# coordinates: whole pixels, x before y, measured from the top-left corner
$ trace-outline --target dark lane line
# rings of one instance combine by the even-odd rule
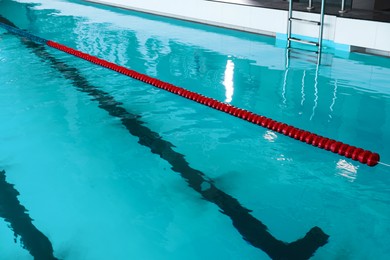
[[[0,217],[10,224],[10,226],[14,233],[15,241],[17,236],[20,236],[24,248],[28,250],[33,257],[38,260],[49,260],[56,259],[53,254],[53,248],[51,243],[47,237],[33,225],[31,217],[29,216],[25,207],[21,205],[18,199],[19,192],[15,189],[14,185],[10,184],[6,181],[6,172],[0,170]]]
[[[92,85],[83,77],[78,69],[70,66],[56,58],[46,51],[45,47],[39,44],[26,40],[21,41],[44,61],[49,63],[51,67],[60,72],[64,78],[68,79],[76,89],[92,97],[91,99],[98,102],[98,106],[106,111],[112,116],[120,119],[123,125],[130,134],[139,138],[138,143],[149,148],[151,152],[158,155],[172,165],[171,169],[179,174],[185,179],[189,186],[202,195],[204,199],[217,205],[223,214],[227,215],[232,221],[234,226],[247,242],[263,251],[273,259],[309,259],[315,252],[320,247],[326,244],[329,236],[322,231],[319,227],[313,227],[303,238],[291,243],[286,243],[273,237],[268,231],[266,226],[250,214],[251,211],[242,206],[235,198],[218,189],[202,172],[191,167],[182,154],[174,151],[173,144],[165,140],[157,133],[146,127],[140,119],[139,115],[132,114],[122,107],[122,103],[116,101],[114,97]],[[2,20],[3,23],[11,26],[15,26],[9,21]]]

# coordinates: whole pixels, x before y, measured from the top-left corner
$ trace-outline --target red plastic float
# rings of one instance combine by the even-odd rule
[[[182,88],[137,72],[93,56],[52,41],[47,41],[47,45],[54,48],[91,62],[101,66],[118,72],[138,80],[181,96],[213,108],[243,119],[247,121],[261,126],[306,143],[338,154],[370,166],[374,166],[378,164],[380,158],[379,154],[359,148],[331,139],[321,136],[312,133],[281,122],[276,121],[233,106]]]

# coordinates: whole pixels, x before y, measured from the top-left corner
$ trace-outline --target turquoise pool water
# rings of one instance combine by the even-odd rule
[[[369,167],[278,134],[49,48],[37,46],[0,28],[0,259],[47,259],[51,255],[63,259],[270,259],[266,252],[284,249],[279,244],[271,250],[263,250],[255,243],[265,237],[261,223],[268,227],[268,234],[278,240],[289,243],[301,238],[313,227],[318,227],[329,236],[328,242],[316,250],[312,259],[388,259],[390,238],[390,168],[383,165]],[[196,92],[310,131],[380,153],[382,162],[389,163],[390,123],[390,63],[388,58],[351,53],[329,51],[324,54],[323,65],[317,67],[307,53],[292,53],[288,68],[283,44],[270,38],[127,11],[72,1],[18,1],[2,0],[0,4],[1,19],[38,36],[58,42]],[[243,238],[248,230],[254,230],[252,237]],[[209,196],[208,190],[216,190],[216,196]]]

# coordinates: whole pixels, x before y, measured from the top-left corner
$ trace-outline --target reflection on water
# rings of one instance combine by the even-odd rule
[[[337,162],[336,166],[337,170],[336,173],[341,176],[347,179],[348,181],[353,182],[356,180],[357,175],[357,171],[359,167],[360,166],[356,166],[351,163],[350,163],[343,159],[341,159]]]
[[[225,91],[226,91],[225,95],[226,97],[225,102],[229,103],[232,101],[234,90],[234,85],[233,81],[234,75],[234,64],[232,60],[228,60],[226,66],[224,77],[223,85],[225,86]]]
[[[277,137],[276,133],[272,131],[268,130],[267,130],[263,136],[263,138],[269,141],[270,142],[274,142]]]

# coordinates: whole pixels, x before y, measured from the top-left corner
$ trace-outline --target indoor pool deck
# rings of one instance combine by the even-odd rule
[[[155,0],[135,0],[131,1],[119,0],[87,0],[87,1],[155,14],[239,30],[273,36],[286,41],[288,1],[262,0],[188,0],[184,1],[168,0],[163,1]],[[339,14],[340,6],[334,5],[327,5],[325,19],[323,37],[325,46],[347,51],[359,50],[390,57],[390,12],[373,12],[362,10],[350,10],[343,14]],[[309,24],[297,23],[293,27],[293,34],[300,37],[311,39],[318,37],[318,29]],[[305,9],[308,4],[294,3],[294,16],[299,18],[315,20],[319,19],[319,7],[310,12]]]

